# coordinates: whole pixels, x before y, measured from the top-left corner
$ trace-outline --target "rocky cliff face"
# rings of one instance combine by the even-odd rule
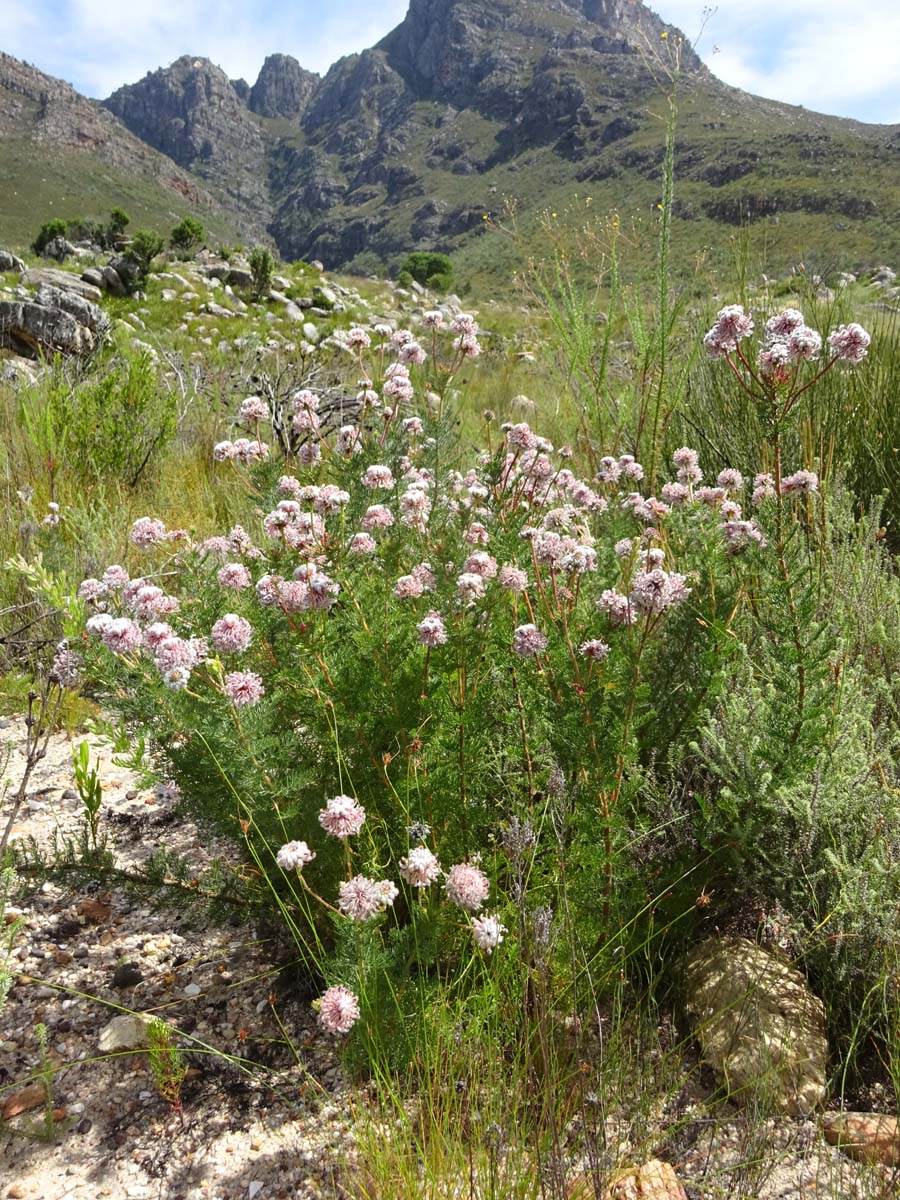
[[[168,67],[157,70],[135,84],[122,87],[104,102],[105,107],[119,118],[129,130],[186,169],[218,186],[231,200],[246,211],[250,226],[265,227],[271,215],[264,174],[265,145],[259,128],[225,73],[207,59],[184,56]]]
[[[298,119],[304,112],[320,80],[319,76],[302,68],[299,62],[290,55],[272,54],[265,59],[256,82],[245,99],[251,111],[267,118]]]

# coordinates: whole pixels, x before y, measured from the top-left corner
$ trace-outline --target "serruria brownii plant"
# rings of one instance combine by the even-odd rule
[[[78,592],[88,611],[83,650],[110,707],[151,736],[157,761],[196,814],[241,841],[303,956],[328,984],[316,1006],[321,1027],[337,1037],[357,1036],[393,1055],[411,1053],[412,1032],[398,1037],[398,1014],[426,1010],[413,997],[443,985],[453,971],[464,988],[505,961],[529,966],[531,910],[568,912],[579,943],[593,954],[630,938],[636,912],[645,910],[648,879],[634,849],[652,820],[641,785],[647,762],[687,736],[728,668],[731,628],[782,558],[782,504],[816,489],[807,472],[760,474],[753,483],[729,467],[706,483],[699,453],[689,446],[674,451],[670,480],[647,495],[643,468],[634,453],[609,452],[589,479],[575,469],[577,458],[520,421],[497,428],[487,413],[482,447],[457,447],[440,414],[422,403],[426,379],[445,386],[479,352],[477,323],[468,316],[447,324],[440,313],[425,315],[422,336],[381,326],[350,329],[344,347],[358,386],[359,420],[326,432],[316,391],[298,390],[290,416],[296,452],[281,460],[265,439],[270,410],[257,396],[245,399],[235,419],[251,436],[219,441],[212,456],[244,505],[242,523],[204,538],[146,515],[132,527],[130,560],[82,583]],[[723,311],[707,343],[784,422],[813,381],[801,375],[816,346],[803,324],[773,326],[759,363],[744,357],[751,319],[734,307]],[[864,335],[853,327],[832,334],[830,366],[865,354]],[[584,979],[560,961],[574,995]],[[532,830],[529,839],[508,838],[509,829]]]

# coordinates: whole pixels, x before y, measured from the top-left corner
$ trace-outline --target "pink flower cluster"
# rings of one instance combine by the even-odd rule
[[[343,840],[358,833],[365,821],[365,809],[352,797],[342,794],[327,800],[325,809],[319,813],[319,823],[326,833]]]

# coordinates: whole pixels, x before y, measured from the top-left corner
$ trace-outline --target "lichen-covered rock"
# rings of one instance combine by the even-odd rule
[[[826,1140],[857,1161],[890,1166],[900,1165],[900,1134],[897,1117],[885,1114],[858,1112],[836,1112],[824,1114],[823,1129]]]
[[[709,939],[694,950],[687,960],[685,971],[685,1009],[701,1047],[704,1059],[725,1081],[733,1099],[740,1102],[763,1101],[788,1114],[809,1114],[825,1099],[827,1048],[824,1007],[811,991],[804,976],[783,959],[743,937],[727,936]]]
[[[659,1160],[652,1160],[642,1165],[620,1172],[604,1192],[604,1200],[687,1200],[686,1194],[671,1164]],[[568,1200],[595,1200],[594,1180],[588,1175],[581,1175],[569,1185]]]

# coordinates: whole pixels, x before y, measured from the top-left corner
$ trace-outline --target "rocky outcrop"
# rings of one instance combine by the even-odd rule
[[[808,1115],[825,1100],[827,1047],[823,1004],[810,990],[803,975],[783,959],[744,937],[726,936],[708,939],[690,954],[685,971],[685,1007],[706,1061],[723,1078],[733,1099],[740,1103],[764,1103],[791,1115]]]
[[[96,306],[72,293],[49,288],[41,291],[33,301],[14,300],[0,302],[0,346],[22,356],[39,357],[56,353],[72,356],[86,356],[93,352],[108,331],[109,325],[108,319]]]
[[[260,130],[224,72],[207,59],[183,56],[167,67],[148,74],[140,82],[120,88],[103,103],[108,110],[116,115],[132,132],[183,167],[220,187],[233,201],[246,209],[250,226],[261,230],[269,220],[269,204],[263,167],[265,148]]]
[[[87,300],[96,302],[101,299],[101,292],[99,288],[85,281],[76,275],[57,268],[33,268],[25,271],[22,277],[22,281],[25,285],[39,288],[45,285],[78,295]]]
[[[8,250],[0,249],[0,272],[15,272],[21,274],[25,272],[25,266],[22,260]]]
[[[305,70],[294,57],[283,54],[272,54],[266,58],[257,79],[246,100],[248,106],[251,111],[267,118],[297,119],[303,114],[320,79],[319,75]]]

